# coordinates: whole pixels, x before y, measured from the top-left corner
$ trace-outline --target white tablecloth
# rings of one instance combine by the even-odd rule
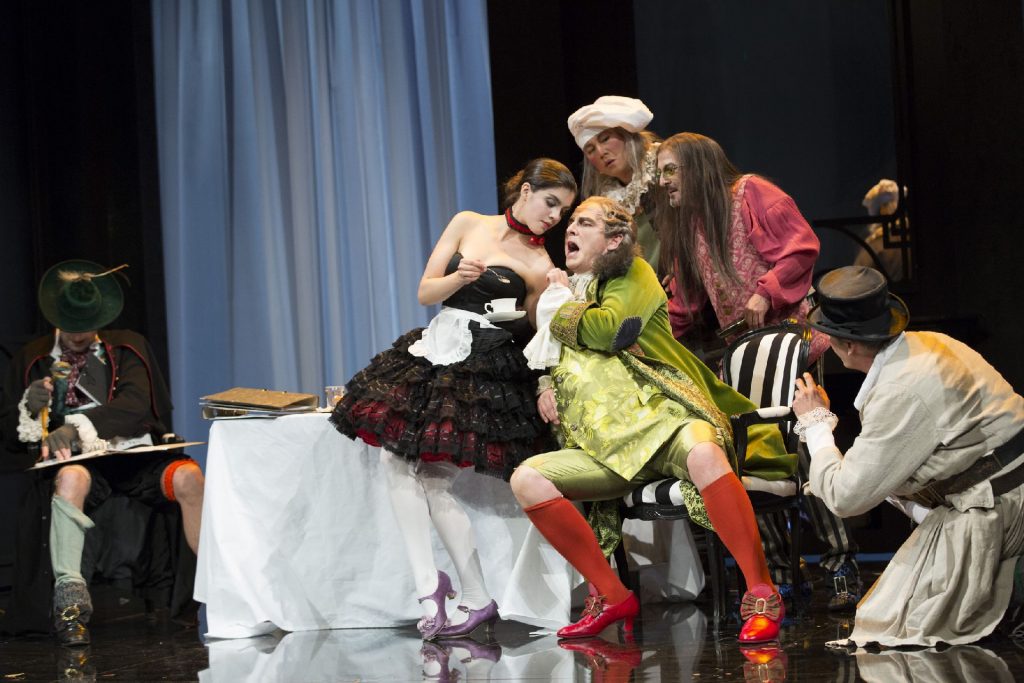
[[[408,562],[388,500],[383,473],[379,473],[379,450],[341,436],[320,413],[267,420],[224,420],[211,424],[206,472],[206,490],[194,597],[207,605],[208,637],[245,638],[271,632],[345,628],[387,627],[414,622],[420,615]],[[568,622],[571,590],[580,581],[574,571],[533,529],[504,481],[465,470],[455,482],[454,492],[467,508],[477,540],[488,589],[499,603],[502,617],[554,629]],[[692,565],[691,539],[685,524],[671,526],[673,562],[663,570],[641,574],[648,591],[684,599],[693,598],[703,585],[703,574]],[[635,529],[647,538],[635,545],[643,556],[659,533],[646,522]],[[439,568],[458,579],[436,534],[433,541]]]

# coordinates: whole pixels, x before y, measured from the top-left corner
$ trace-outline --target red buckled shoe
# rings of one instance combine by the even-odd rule
[[[558,638],[576,638],[596,636],[606,628],[617,621],[624,620],[624,630],[628,633],[632,633],[634,620],[639,612],[639,601],[633,592],[629,592],[628,596],[622,602],[612,605],[606,604],[606,598],[602,595],[588,597],[580,620],[557,631]]]
[[[780,626],[785,614],[785,608],[781,595],[770,584],[757,584],[749,589],[744,595],[740,607],[740,615],[744,622],[739,634],[738,639],[741,644],[758,643],[777,640]]]
[[[780,647],[773,645],[756,647],[741,648],[741,653],[747,661],[743,665],[744,682],[749,683],[782,683],[787,677],[788,660],[785,652]]]
[[[630,643],[622,644],[610,642],[597,637],[587,639],[559,642],[560,648],[583,654],[587,661],[588,667],[593,671],[605,671],[616,667],[630,671],[636,668],[641,662],[644,653],[637,645]]]

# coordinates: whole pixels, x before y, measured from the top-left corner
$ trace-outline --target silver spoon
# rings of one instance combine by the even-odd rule
[[[505,284],[510,284],[510,280],[507,278],[501,275],[489,267],[486,267],[486,270],[496,277],[499,281]]]

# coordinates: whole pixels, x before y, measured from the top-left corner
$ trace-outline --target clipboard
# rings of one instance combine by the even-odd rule
[[[111,455],[126,455],[151,452],[163,452],[183,449],[192,446],[205,444],[206,442],[199,441],[136,447],[127,449],[110,449],[91,452],[74,456],[67,460],[60,461],[53,458],[44,461],[38,462],[26,471],[58,466],[62,466]]]

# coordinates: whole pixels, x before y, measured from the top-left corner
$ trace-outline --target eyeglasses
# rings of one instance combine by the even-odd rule
[[[680,166],[673,164],[668,164],[657,171],[657,178],[659,181],[663,178],[670,179],[676,176],[680,172],[681,168]]]

